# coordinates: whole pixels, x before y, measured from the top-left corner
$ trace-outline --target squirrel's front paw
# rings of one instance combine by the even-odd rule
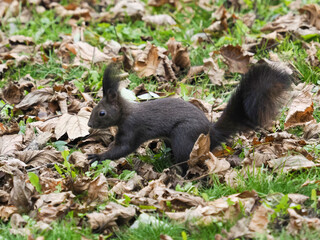
[[[90,165],[95,162],[98,161],[98,164],[100,164],[102,160],[101,159],[101,158],[99,154],[88,154],[87,157],[88,155],[88,160],[90,160],[90,164],[89,162]]]

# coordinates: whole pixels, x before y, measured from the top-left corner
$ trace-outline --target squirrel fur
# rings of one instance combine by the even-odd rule
[[[139,103],[135,103],[129,102],[122,98],[118,90],[119,84],[119,78],[115,73],[115,69],[111,64],[106,68],[103,78],[103,98],[92,111],[88,124],[92,128],[106,128],[117,125],[118,129],[114,142],[106,152],[99,154],[89,154],[87,158],[93,162],[97,161],[100,162],[106,159],[114,160],[124,157],[137,149],[140,145],[148,140],[158,138],[163,138],[170,141],[173,154],[176,163],[187,161],[194,144],[201,133],[205,134],[210,133],[211,150],[220,145],[221,142],[225,142],[230,136],[240,131],[252,130],[264,126],[276,117],[279,108],[281,104],[281,97],[285,91],[289,90],[291,83],[291,76],[284,71],[266,64],[253,66],[242,78],[237,88],[229,100],[227,105],[218,121],[214,123],[210,122],[202,111],[192,104],[181,99],[173,98],[160,99]],[[187,165],[183,164],[182,166],[184,173],[187,169]]]

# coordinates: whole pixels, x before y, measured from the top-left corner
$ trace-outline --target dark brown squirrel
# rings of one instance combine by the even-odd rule
[[[211,151],[212,150],[237,132],[255,129],[264,126],[276,117],[279,108],[281,104],[281,95],[290,88],[291,82],[291,77],[284,71],[266,64],[253,66],[242,78],[239,85],[229,100],[227,105],[218,121],[214,123],[210,122],[202,111],[192,104],[181,99],[171,98],[160,99],[139,103],[135,103],[129,102],[122,98],[118,90],[119,82],[119,77],[116,76],[114,67],[110,65],[106,68],[103,78],[103,98],[93,110],[89,119],[88,126],[92,128],[107,128],[113,126],[118,126],[118,131],[115,137],[115,140],[108,151],[100,154],[89,154],[88,158],[92,163],[96,161],[100,162],[106,159],[114,160],[124,157],[137,149],[140,145],[148,140],[158,138],[163,138],[170,141],[171,147],[174,157],[176,163],[187,161],[194,144],[201,133],[206,134],[210,132]],[[187,164],[183,164],[182,166],[184,173],[187,169]]]

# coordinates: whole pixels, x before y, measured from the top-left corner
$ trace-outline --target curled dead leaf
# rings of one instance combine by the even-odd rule
[[[221,55],[224,57],[231,73],[240,73],[244,74],[245,73],[249,70],[249,65],[252,54],[251,56],[249,53],[244,52],[241,46],[237,46],[227,45],[228,46],[223,46],[220,50]]]
[[[10,197],[9,204],[11,204],[17,207],[19,211],[19,212],[26,213],[30,211],[32,209],[33,203],[31,199],[35,191],[35,189],[33,185],[29,182],[28,181],[29,179],[27,175],[22,173],[18,170],[16,170],[14,175],[13,178],[13,187],[10,193]]]
[[[13,206],[0,206],[0,219],[5,222],[7,222],[11,216],[12,215],[15,213],[19,212],[18,211],[17,207]]]
[[[307,122],[313,120],[313,113],[314,109],[313,105],[312,96],[309,91],[305,90],[306,91],[301,92],[293,101],[289,109],[288,114],[284,123],[285,129],[296,126],[303,125]]]
[[[300,13],[306,13],[307,17],[307,20],[309,24],[314,26],[318,29],[320,30],[320,6],[316,4],[309,4],[305,5],[301,8],[299,10]]]
[[[90,183],[88,187],[88,202],[90,203],[94,201],[99,203],[100,202],[106,202],[108,199],[109,192],[107,180],[105,176],[102,173],[92,181]]]
[[[186,68],[190,67],[191,63],[190,62],[189,54],[186,47],[182,47],[182,46],[181,42],[177,42],[173,37],[171,38],[170,38],[166,44],[168,47],[168,49],[172,57],[172,62],[177,66],[183,69]]]
[[[223,84],[223,82],[224,70],[223,70],[219,68],[217,63],[215,62],[213,58],[207,58],[209,59],[204,59],[203,62],[204,62],[203,69],[204,72],[207,73],[211,83],[218,86],[222,86]]]
[[[111,202],[106,206],[105,210],[99,212],[95,212],[87,214],[89,225],[90,223],[91,230],[92,228],[95,232],[99,232],[101,233],[105,231],[113,231],[119,228],[119,225],[122,225],[127,223],[135,216],[136,212],[135,208],[131,206],[127,207],[125,207],[116,203],[112,202]]]

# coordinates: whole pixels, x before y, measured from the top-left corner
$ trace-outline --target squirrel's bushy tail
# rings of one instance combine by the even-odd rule
[[[232,95],[226,107],[218,121],[213,124],[210,134],[211,138],[211,150],[222,142],[226,141],[229,137],[237,132],[253,129],[264,126],[275,118],[281,105],[284,92],[290,88],[291,82],[291,76],[283,70],[281,70],[266,64],[253,66],[248,73],[244,75],[239,85],[236,90]]]

